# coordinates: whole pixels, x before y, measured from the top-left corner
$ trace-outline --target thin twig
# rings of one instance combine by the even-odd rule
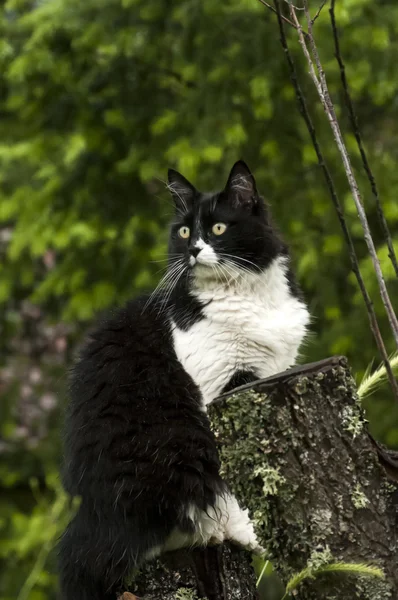
[[[372,301],[369,295],[360,271],[359,264],[353,241],[345,220],[343,210],[337,195],[335,187],[328,167],[326,163],[317,138],[315,129],[310,116],[304,96],[297,78],[297,75],[294,63],[288,47],[282,16],[280,10],[279,0],[274,0],[275,10],[277,15],[281,38],[281,43],[286,57],[290,72],[292,83],[295,90],[300,112],[306,124],[309,133],[321,168],[333,203],[335,207],[337,214],[349,252],[352,269],[355,275],[364,300],[372,332],[387,372],[388,378],[395,398],[398,403],[398,384],[393,374],[374,309]]]
[[[315,15],[313,19],[312,20],[312,24],[314,24],[316,20],[319,16],[322,10],[325,5],[327,0],[323,0],[323,1]]]
[[[273,7],[264,0],[259,0],[259,2],[268,8],[273,12],[276,13],[276,11],[274,7]],[[289,19],[282,15],[281,14],[281,18],[287,23],[291,26],[296,29],[296,27],[293,22],[289,20]]]
[[[290,13],[299,35],[299,40],[308,63],[310,75],[317,90],[329,122],[342,159],[351,192],[364,233],[364,237],[375,271],[380,293],[387,315],[397,348],[398,348],[398,321],[393,308],[384,279],[380,263],[372,237],[356,179],[335,112],[333,103],[330,96],[324,72],[314,38],[311,19],[308,6],[308,0],[303,0],[308,29],[307,37],[318,72],[317,77],[314,65],[306,44],[302,29],[294,9],[290,4]]]
[[[339,65],[341,81],[343,87],[346,105],[348,110],[352,127],[361,157],[364,168],[370,183],[371,189],[375,199],[376,203],[378,219],[385,238],[389,253],[388,254],[394,268],[395,272],[398,278],[398,264],[397,259],[393,245],[391,235],[384,213],[378,191],[375,179],[369,164],[367,156],[362,141],[357,118],[351,97],[345,72],[345,68],[340,49],[339,39],[334,9],[335,7],[335,0],[331,0],[331,7],[329,10],[333,33],[335,49],[335,56]]]
[[[293,4],[292,4],[292,0],[284,0],[285,3],[289,5],[291,4],[293,5],[294,9],[300,11],[304,11],[304,7],[299,7]]]

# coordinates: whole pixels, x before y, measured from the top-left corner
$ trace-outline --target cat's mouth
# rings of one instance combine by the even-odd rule
[[[189,264],[190,268],[195,271],[200,271],[204,270],[209,271],[214,271],[214,267],[218,266],[217,265],[217,262],[213,262],[193,257],[190,257]]]
[[[203,263],[196,261],[195,265],[190,268],[191,273],[196,284],[200,286],[206,282],[214,282],[221,281],[226,282],[226,278],[225,275],[221,275],[220,271],[217,267],[217,263],[211,263],[211,264],[203,262]]]

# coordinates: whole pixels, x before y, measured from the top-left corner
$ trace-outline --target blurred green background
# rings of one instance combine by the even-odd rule
[[[68,502],[59,487],[62,412],[66,401],[66,375],[77,344],[96,313],[155,285],[166,252],[167,222],[172,209],[164,183],[168,165],[179,169],[201,189],[222,187],[233,162],[242,157],[249,163],[286,239],[290,242],[300,280],[314,317],[313,335],[303,351],[302,361],[318,360],[334,353],[346,354],[359,377],[377,355],[363,303],[351,270],[339,225],[296,103],[274,15],[256,0],[11,0],[1,2],[0,27],[0,600],[53,600],[56,596],[54,542],[65,523]],[[363,134],[398,251],[398,6],[396,0],[339,0],[336,11],[348,75]],[[287,32],[312,114],[342,200],[389,351],[393,345],[360,228],[332,137],[304,65],[294,29]],[[374,202],[362,170],[344,106],[326,5],[314,28],[352,160],[356,168],[377,247],[393,300],[398,290],[376,218]],[[387,387],[367,401],[368,417],[374,436],[393,447],[398,447],[398,413]],[[311,1],[314,14],[319,3]]]

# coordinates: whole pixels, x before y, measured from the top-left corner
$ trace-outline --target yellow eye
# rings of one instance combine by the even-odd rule
[[[226,230],[227,229],[227,225],[223,223],[215,223],[217,224],[213,225],[212,230],[213,234],[218,235],[222,235]]]
[[[182,226],[178,231],[179,236],[184,239],[188,239],[190,235],[190,231],[189,227],[185,226]]]

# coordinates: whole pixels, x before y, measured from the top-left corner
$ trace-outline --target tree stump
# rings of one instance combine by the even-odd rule
[[[202,597],[211,600],[256,600],[257,596],[255,584],[255,577],[250,553],[228,544],[192,550],[184,550],[168,553],[158,559],[145,565],[134,579],[132,586],[135,595],[146,600],[195,600]],[[135,600],[132,594],[125,594],[120,597],[124,600]]]
[[[224,477],[242,505],[249,508],[261,543],[270,553],[270,559],[284,581],[308,566],[330,562],[365,563],[379,566],[387,576],[385,580],[342,575],[325,574],[302,583],[294,596],[303,600],[350,599],[381,600],[398,598],[398,492],[378,460],[378,455],[369,435],[362,410],[358,402],[355,383],[344,358],[337,357],[294,369],[268,379],[244,386],[215,401],[208,409],[218,443]]]

